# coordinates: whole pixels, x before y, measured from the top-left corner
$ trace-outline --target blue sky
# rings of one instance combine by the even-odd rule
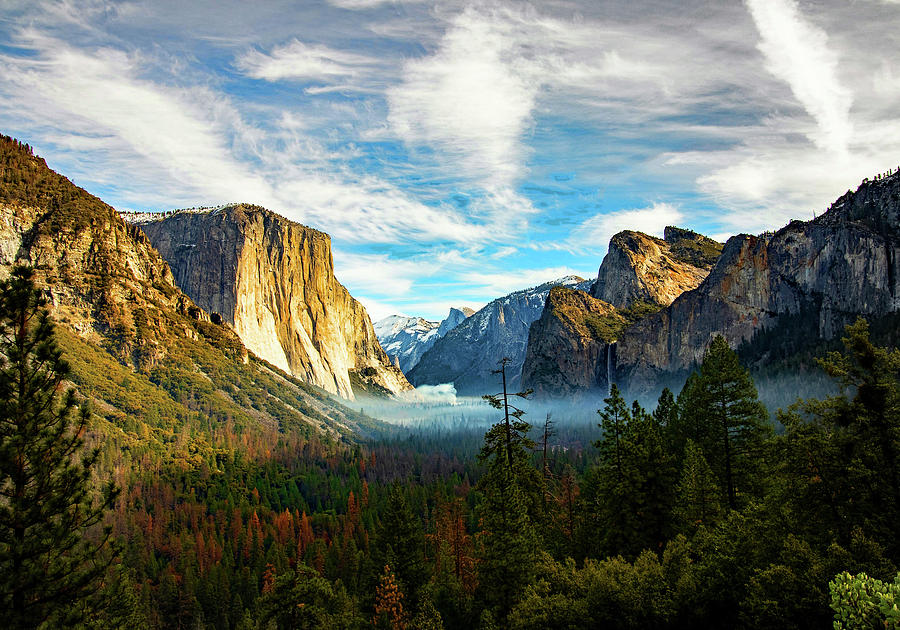
[[[257,203],[332,235],[337,276],[367,307],[374,320],[394,312],[440,319],[452,304],[479,307],[494,297],[567,274],[595,276],[611,235],[625,228],[659,234],[671,223],[719,237],[780,227],[792,218],[809,218],[866,176],[900,165],[900,3],[884,0],[699,2],[597,1],[420,2],[413,0],[331,0],[327,2],[31,1],[0,0],[0,131],[29,142],[57,170],[120,209],[169,209],[241,201]]]

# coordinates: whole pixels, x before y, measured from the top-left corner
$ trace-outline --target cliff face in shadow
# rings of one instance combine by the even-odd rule
[[[507,369],[508,387],[514,391],[521,386],[521,374],[531,324],[541,316],[547,296],[553,287],[561,285],[586,289],[591,284],[578,277],[569,276],[528,289],[517,291],[491,302],[451,330],[423,354],[419,362],[407,375],[414,385],[452,383],[460,395],[478,396],[496,390],[499,377],[491,374],[503,356],[511,359]]]
[[[585,292],[562,287],[554,287],[549,293],[541,317],[531,325],[522,374],[522,386],[533,389],[538,397],[569,397],[594,390],[605,392],[609,386],[607,356],[610,340],[607,331],[615,328],[623,319],[612,305],[592,297]]]
[[[740,235],[729,239],[715,267],[699,287],[680,296],[668,307],[628,328],[618,339],[616,377],[635,392],[646,391],[665,374],[686,370],[700,360],[713,336],[722,333],[733,347],[787,318],[803,316],[807,320],[805,329],[810,340],[833,338],[858,316],[880,317],[900,308],[900,280],[897,273],[897,257],[900,244],[900,175],[896,174],[876,181],[865,181],[858,189],[839,198],[826,213],[811,222],[794,221],[777,232],[758,236]]]

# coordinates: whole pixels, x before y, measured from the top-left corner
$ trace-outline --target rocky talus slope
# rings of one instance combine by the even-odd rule
[[[292,375],[350,400],[356,391],[396,393],[411,388],[402,372],[392,364],[379,344],[366,310],[335,278],[329,236],[256,206],[235,205],[204,212],[179,212],[154,220],[144,220],[137,223],[171,266],[177,285],[204,309],[231,326],[249,350]]]
[[[599,269],[598,276],[591,290],[592,296],[623,309],[637,300],[667,306],[685,291],[696,288],[708,274],[721,251],[722,245],[706,237],[684,229],[667,227],[663,239],[632,231],[624,231],[614,235],[610,241],[608,251]]]
[[[701,359],[712,337],[722,333],[733,347],[801,317],[809,340],[832,338],[840,333],[845,325],[861,315],[875,319],[900,309],[900,280],[897,263],[900,240],[900,175],[895,174],[872,181],[865,180],[856,191],[849,191],[835,202],[825,214],[811,221],[794,221],[777,232],[758,236],[740,235],[729,239],[715,267],[697,289],[684,293],[667,308],[635,324],[619,337],[616,350],[615,378],[636,392],[649,390],[666,374],[687,370]]]
[[[434,344],[421,358],[419,362],[407,375],[414,386],[453,383],[459,395],[476,396],[494,392],[498,385],[497,376],[491,374],[501,358],[508,357],[510,361],[507,370],[509,388],[513,390],[521,386],[521,371],[524,360],[530,325],[539,318],[551,288],[560,285],[588,290],[591,283],[575,276],[568,276],[533,288],[514,292],[491,302],[461,323]]]

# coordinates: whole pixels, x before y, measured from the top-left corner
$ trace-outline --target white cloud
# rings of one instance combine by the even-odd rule
[[[372,64],[373,60],[367,56],[332,49],[325,46],[307,44],[296,39],[287,44],[274,48],[269,54],[255,50],[249,51],[237,59],[235,63],[236,67],[250,77],[270,81],[276,81],[286,79],[300,79],[331,80],[353,76],[359,73],[360,69]]]
[[[329,4],[341,8],[352,10],[362,10],[378,8],[385,5],[391,5],[410,4],[422,2],[425,0],[328,0]]]
[[[372,175],[361,175],[329,164],[334,156],[303,133],[308,125],[291,115],[281,116],[280,137],[247,124],[229,99],[206,87],[173,87],[141,77],[150,62],[138,55],[111,48],[83,50],[33,31],[23,31],[19,41],[36,52],[36,57],[2,57],[0,94],[8,104],[0,115],[0,122],[15,118],[19,125],[39,127],[43,138],[56,137],[74,149],[89,142],[93,145],[92,159],[118,167],[107,175],[93,165],[73,174],[113,186],[146,204],[154,202],[194,206],[239,201],[258,203],[299,222],[306,222],[348,242],[476,242],[492,238],[485,226],[471,223],[450,208],[425,206],[395,186]]]
[[[422,385],[412,390],[400,394],[401,399],[412,402],[438,403],[453,404],[457,402],[457,394],[456,389],[453,383],[446,383],[437,385]]]
[[[746,0],[761,37],[758,48],[766,57],[767,67],[774,75],[787,83],[797,99],[818,124],[818,131],[812,138],[821,148],[837,152],[846,152],[853,133],[849,115],[853,96],[839,81],[837,76],[838,56],[829,46],[826,33],[805,20],[794,0]]]
[[[459,160],[468,176],[496,187],[507,185],[521,176],[526,152],[521,141],[529,125],[539,87],[519,60],[516,40],[494,14],[485,14],[470,8],[455,16],[434,54],[410,61],[405,66],[403,83],[389,90],[387,96],[390,109],[389,120],[394,131],[409,144],[427,144],[438,147],[453,160]]]
[[[408,294],[416,280],[432,275],[438,271],[438,265],[430,264],[424,260],[403,260],[393,259],[385,254],[360,254],[336,250],[333,254],[336,276],[344,284],[365,292],[399,297]]]
[[[161,170],[196,196],[219,201],[251,198],[264,203],[272,200],[271,187],[261,178],[249,172],[232,154],[233,132],[241,127],[238,115],[228,100],[204,88],[163,87],[139,77],[140,57],[109,48],[101,48],[88,53],[32,31],[24,31],[22,41],[41,54],[36,58],[4,57],[0,69],[5,93],[21,107],[16,115],[51,124],[62,136],[90,137],[96,148],[134,162],[135,154],[152,163],[154,172]]]

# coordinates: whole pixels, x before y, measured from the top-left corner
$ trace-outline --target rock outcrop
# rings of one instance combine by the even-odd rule
[[[426,320],[420,317],[408,317],[400,315],[392,315],[380,320],[374,324],[375,333],[382,347],[391,359],[404,373],[408,373],[419,361],[422,355],[433,346],[435,342],[461,323],[469,316],[473,314],[473,310],[466,307],[460,309],[451,307],[447,318],[439,322]]]
[[[637,301],[648,302],[664,306],[671,304],[683,292],[697,287],[707,275],[722,249],[722,245],[704,236],[680,228],[666,227],[663,240],[639,232],[624,231],[614,235],[610,241],[608,251],[599,269],[598,276],[591,290],[592,296],[620,308],[626,307]]]
[[[633,325],[618,338],[615,377],[635,393],[650,390],[667,374],[686,371],[700,361],[711,339],[720,333],[734,346],[803,317],[806,336],[811,340],[832,338],[858,316],[879,317],[900,309],[900,282],[897,265],[900,236],[900,173],[872,181],[865,180],[856,191],[845,194],[823,215],[811,221],[794,221],[779,231],[758,236],[740,235],[729,239],[715,267],[697,289],[682,294],[669,307]]]
[[[49,169],[44,160],[13,139],[0,135],[0,274],[7,275],[13,264],[25,264],[34,267],[36,283],[45,289],[55,317],[80,336],[96,344],[108,343],[119,360],[137,368],[151,367],[167,354],[166,339],[171,336],[195,335],[193,330],[173,314],[208,320],[208,316],[176,287],[169,267],[140,230],[123,222],[113,208],[74,185],[67,179]]]
[[[592,297],[585,292],[559,286],[550,290],[541,317],[531,325],[522,372],[522,386],[535,389],[535,394],[540,397],[568,397],[598,390],[604,393],[608,390],[611,362],[609,339],[605,333],[622,318],[612,305]]]
[[[407,375],[414,386],[453,383],[459,395],[478,396],[497,390],[497,376],[491,374],[501,358],[508,357],[510,362],[507,368],[508,386],[512,391],[520,387],[522,365],[524,361],[530,325],[540,317],[548,294],[552,287],[562,285],[588,290],[591,283],[575,276],[568,276],[533,288],[515,292],[491,302],[471,316],[436,342],[421,358],[419,362]]]
[[[348,399],[354,399],[354,388],[394,393],[410,388],[404,374],[392,364],[379,344],[367,312],[335,278],[329,235],[293,222],[257,206],[235,205],[202,212],[179,212],[157,219],[137,222],[172,268],[177,285],[199,305],[231,326],[249,350],[292,375]]]

